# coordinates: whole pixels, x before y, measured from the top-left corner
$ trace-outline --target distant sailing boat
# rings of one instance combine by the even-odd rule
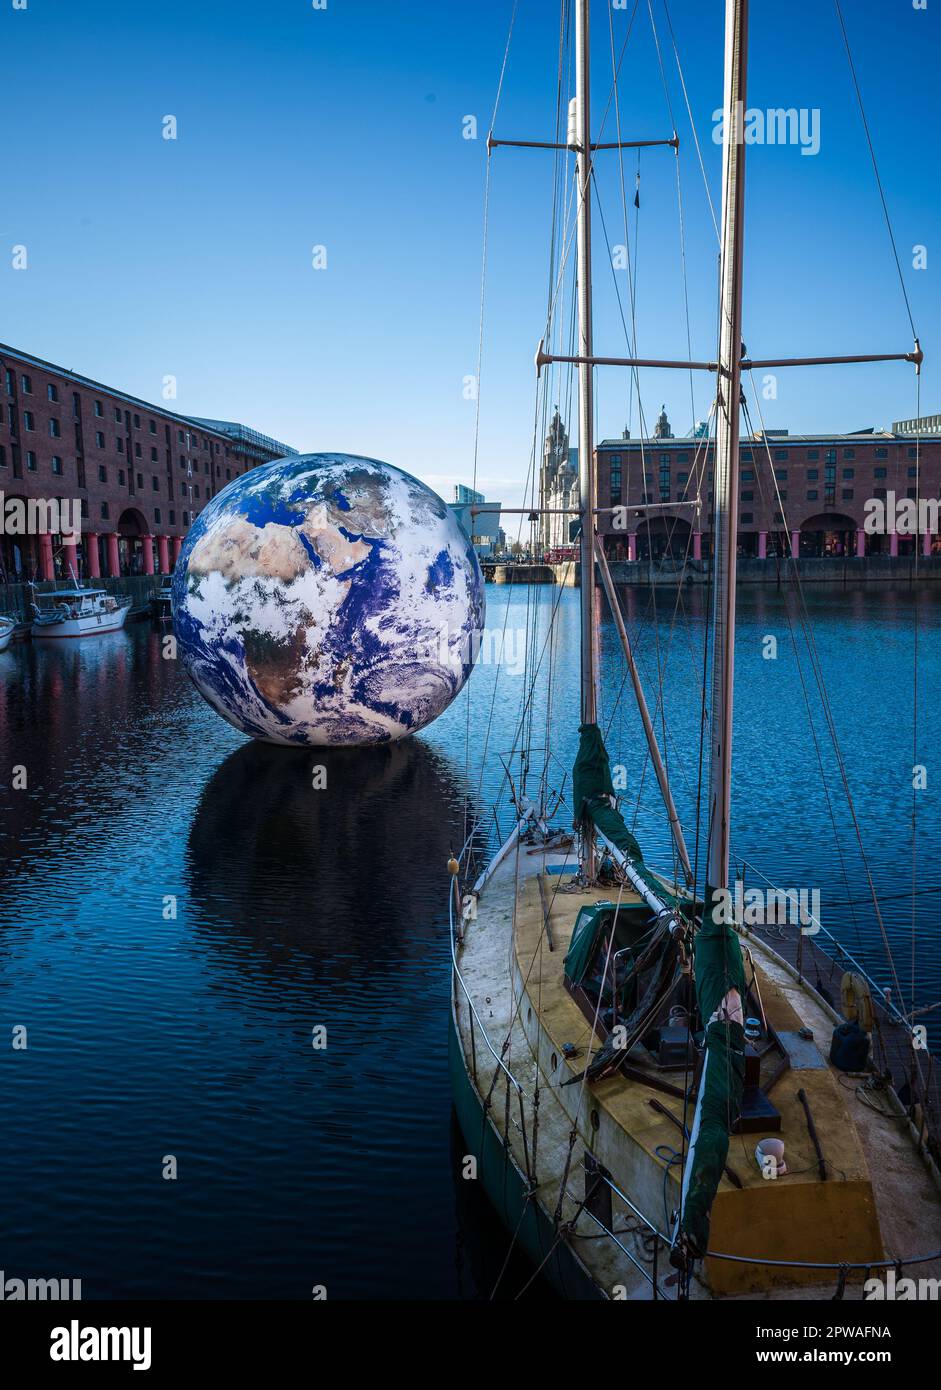
[[[490,140],[577,152],[577,351],[564,355],[539,350],[537,363],[565,362],[577,367],[579,400],[581,723],[571,802],[576,838],[553,822],[544,797],[532,802],[513,787],[516,827],[476,878],[460,883],[469,844],[451,864],[453,984],[450,1057],[456,1109],[478,1175],[516,1243],[565,1296],[619,1298],[768,1297],[795,1285],[808,1297],[833,1298],[872,1272],[912,1264],[920,1275],[936,1274],[941,1245],[941,1201],[924,1133],[898,1121],[905,1111],[855,1106],[826,1056],[838,1014],[785,959],[732,915],[729,851],[741,373],[750,364],[742,349],[742,269],[745,147],[738,138],[746,95],[748,0],[727,0],[718,360],[713,364],[598,358],[592,342],[591,197],[594,150],[627,148],[629,143],[592,144],[589,99],[589,0],[574,0],[575,84],[566,143]],[[708,843],[705,893],[700,898],[596,525],[597,504],[593,447],[593,368],[599,364],[712,368],[717,379]],[[619,632],[685,882],[653,870],[615,805],[609,760],[597,719],[596,565]],[[853,975],[850,1017],[871,1028],[872,1003],[862,978]],[[729,1157],[729,1133],[748,1135],[748,1162]],[[922,361],[917,339],[913,352],[865,359]]]

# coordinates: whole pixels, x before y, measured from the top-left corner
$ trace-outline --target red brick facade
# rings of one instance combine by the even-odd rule
[[[740,450],[739,547],[742,554],[765,558],[785,554],[814,555],[911,554],[917,538],[897,534],[871,535],[864,531],[866,501],[893,493],[896,499],[915,498],[931,498],[941,497],[941,437],[936,430],[927,438],[905,433],[790,435],[742,438]],[[623,504],[627,509],[627,529],[616,530],[612,514],[603,512],[598,520],[608,555],[622,559],[708,554],[713,496],[714,449],[711,442],[692,438],[606,439],[597,449],[599,509]],[[938,534],[917,537],[923,554],[941,551]],[[701,513],[683,502],[698,496],[703,500]]]
[[[82,520],[79,545],[59,535],[0,536],[0,570],[7,579],[69,577],[70,569],[86,581],[102,575],[170,572],[190,522],[226,483],[258,463],[292,451],[243,427],[211,428],[207,422],[180,416],[0,344],[0,488],[5,502],[11,499],[80,499]]]

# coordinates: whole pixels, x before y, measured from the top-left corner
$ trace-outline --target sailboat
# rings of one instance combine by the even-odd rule
[[[707,868],[704,892],[697,889],[628,637],[599,537],[593,438],[593,368],[599,364],[701,368],[701,364],[596,357],[592,337],[591,190],[595,150],[628,146],[592,143],[589,0],[574,0],[575,86],[565,142],[496,141],[574,151],[576,158],[577,351],[561,356],[539,348],[537,367],[560,360],[578,368],[581,727],[567,815],[514,789],[515,825],[479,872],[471,872],[468,844],[449,862],[452,965],[450,1060],[455,1107],[467,1147],[468,1172],[479,1179],[516,1245],[564,1297],[601,1299],[860,1298],[868,1280],[890,1270],[937,1276],[941,1241],[941,1196],[926,1127],[887,1085],[882,1107],[855,1106],[840,1073],[866,1065],[835,1050],[846,1022],[862,1034],[873,1027],[873,993],[859,972],[844,987],[844,1014],[730,905],[736,893],[730,870],[737,520],[742,346],[742,290],[745,151],[740,122],[746,106],[748,0],[726,2],[719,334],[716,379]],[[598,574],[624,651],[673,836],[678,871],[657,871],[617,809],[609,757],[598,722]],[[913,351],[864,360],[922,360],[917,339]],[[833,357],[782,361],[776,365],[861,360]]]

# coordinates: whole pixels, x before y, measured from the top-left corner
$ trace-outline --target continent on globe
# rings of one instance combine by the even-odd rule
[[[395,466],[346,454],[310,454],[284,458],[253,469],[226,486],[202,511],[189,530],[174,573],[172,606],[175,632],[186,671],[210,706],[237,728],[261,740],[284,744],[366,744],[398,739],[427,725],[451,703],[470,674],[485,619],[484,583],[476,553],[450,508],[427,486]]]

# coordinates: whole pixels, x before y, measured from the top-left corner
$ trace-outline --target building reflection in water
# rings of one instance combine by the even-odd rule
[[[3,853],[0,857],[0,881],[55,849],[64,855],[80,851],[87,861],[96,849],[104,851],[115,821],[136,801],[146,816],[150,787],[173,778],[173,742],[166,748],[158,734],[185,716],[191,697],[174,664],[161,656],[162,633],[148,623],[132,623],[126,630],[85,639],[16,643],[0,656],[0,762],[5,774],[15,765],[26,768],[27,787],[5,801],[2,822]]]

